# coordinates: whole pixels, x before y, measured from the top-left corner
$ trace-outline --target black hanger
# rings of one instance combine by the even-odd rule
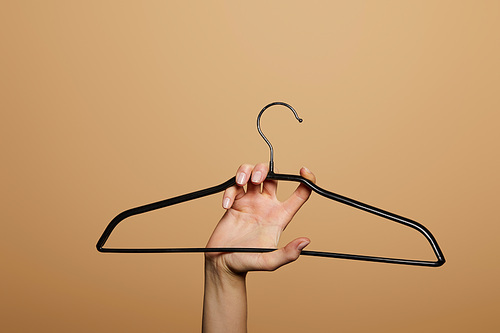
[[[410,265],[439,267],[445,263],[444,256],[435,238],[427,228],[419,223],[406,218],[323,189],[310,181],[301,176],[275,173],[274,168],[273,147],[260,128],[260,118],[264,111],[271,106],[278,105],[285,106],[291,110],[298,121],[302,122],[297,113],[289,104],[282,102],[275,102],[269,104],[262,109],[257,118],[257,127],[260,134],[270,148],[270,164],[267,179],[299,182],[306,185],[319,195],[368,212],[412,228],[421,233],[429,242],[438,261],[428,261],[382,257],[315,251],[301,251],[302,255],[378,262]],[[96,246],[99,252],[127,253],[175,253],[198,252],[270,252],[277,249],[265,248],[105,248],[104,245],[114,229],[120,222],[129,217],[180,203],[220,192],[236,184],[235,176],[222,184],[172,198],[130,209],[118,214],[108,225],[99,239]]]

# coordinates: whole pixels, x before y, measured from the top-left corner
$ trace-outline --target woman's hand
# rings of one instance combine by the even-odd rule
[[[295,214],[310,196],[311,190],[301,183],[290,197],[282,203],[276,198],[277,182],[272,180],[265,180],[269,169],[265,164],[251,165],[245,164],[239,167],[236,175],[237,185],[227,189],[223,197],[223,207],[227,210],[215,229],[207,244],[208,248],[226,247],[277,248],[280,236]],[[254,270],[273,270],[298,258],[302,249],[310,242],[308,238],[302,237],[294,240],[284,247],[273,252],[261,253],[217,253],[209,252],[205,253],[205,287],[202,329],[204,333],[241,332],[247,332],[247,315],[246,272]],[[302,168],[299,172],[303,177],[315,182],[315,177],[308,169]],[[247,184],[247,191],[243,188]]]
[[[236,174],[237,185],[227,189],[223,197],[223,207],[227,210],[218,224],[206,246],[208,248],[224,247],[277,248],[280,235],[300,208],[309,198],[311,190],[301,183],[286,201],[280,202],[277,198],[277,181],[271,180],[265,180],[269,168],[264,164],[253,165],[245,164],[240,166]],[[294,240],[282,248],[272,252],[264,253],[206,253],[206,263],[220,272],[242,275],[249,271],[260,270],[269,271],[296,260],[299,256],[302,249],[309,244],[310,239],[302,237]],[[307,168],[301,168],[300,173],[303,177],[315,182],[315,177]],[[247,185],[246,192],[243,186]]]

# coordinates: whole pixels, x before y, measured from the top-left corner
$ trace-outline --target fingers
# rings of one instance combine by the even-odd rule
[[[296,239],[292,241],[284,247],[272,252],[266,253],[261,254],[261,269],[264,270],[272,271],[284,265],[294,261],[299,257],[301,252],[310,242],[309,238],[302,237]]]
[[[222,205],[224,209],[228,209],[232,207],[234,201],[242,197],[245,193],[243,187],[237,186],[232,186],[225,190],[223,197]]]
[[[258,163],[254,168],[252,172],[251,182],[254,184],[261,184],[265,179],[267,175],[268,171],[268,167],[267,165],[263,163]]]
[[[226,189],[223,195],[222,205],[224,209],[228,209],[232,207],[234,201],[242,197],[245,193],[243,187],[248,180],[252,170],[253,166],[249,164],[242,164],[238,169],[236,173],[236,180],[237,186],[233,186]]]
[[[238,170],[236,175],[236,179],[237,185],[242,186],[247,185],[247,191],[251,193],[252,192],[256,192],[260,193],[261,184],[267,176],[268,168],[264,163],[260,163],[255,166],[248,164],[244,164],[240,166]]]
[[[268,172],[268,166],[262,163],[259,163],[253,168],[251,177],[250,178],[250,182],[248,182],[247,187],[248,192],[255,192],[260,193],[261,191],[261,185],[263,181],[264,181],[266,177]]]
[[[243,186],[247,185],[247,192],[250,193],[255,192],[260,193],[261,189],[261,184],[266,178],[268,171],[268,165],[260,163],[255,166],[248,164],[244,164],[239,167],[235,175],[237,186],[233,186],[227,189],[224,193],[223,198],[222,205],[224,209],[229,209],[233,205],[234,201],[240,199],[245,193]]]
[[[283,203],[285,208],[290,214],[294,215],[307,200],[311,193],[311,189],[304,184],[300,184],[297,188],[287,200]],[[309,170],[303,166],[300,171],[300,175],[305,178],[315,183],[316,179],[315,175]]]
[[[242,186],[246,185],[254,168],[254,166],[249,164],[242,164],[238,169],[236,175],[236,181],[237,185]]]

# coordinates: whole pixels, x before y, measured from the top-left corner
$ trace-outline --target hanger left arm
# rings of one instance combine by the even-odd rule
[[[107,240],[117,225],[125,219],[135,215],[144,213],[184,202],[218,193],[236,184],[236,179],[234,177],[221,184],[208,188],[171,198],[137,207],[124,211],[119,214],[110,222],[97,242],[96,247],[99,252],[130,253],[147,253],[170,252],[204,252],[204,251],[186,248],[187,249],[170,249],[166,248],[162,249],[156,248],[135,249],[131,248],[105,248],[104,246]]]

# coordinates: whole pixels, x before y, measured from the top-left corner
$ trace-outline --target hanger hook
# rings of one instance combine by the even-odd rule
[[[265,106],[260,112],[257,118],[257,128],[259,133],[264,140],[266,142],[270,149],[269,173],[274,173],[274,156],[273,158],[274,153],[273,146],[263,133],[261,129],[260,122],[261,115],[262,115],[265,110],[272,106],[276,105],[280,105],[284,106],[288,108],[292,111],[295,116],[296,119],[301,123],[303,120],[298,115],[294,108],[288,104],[283,102],[274,102]]]

